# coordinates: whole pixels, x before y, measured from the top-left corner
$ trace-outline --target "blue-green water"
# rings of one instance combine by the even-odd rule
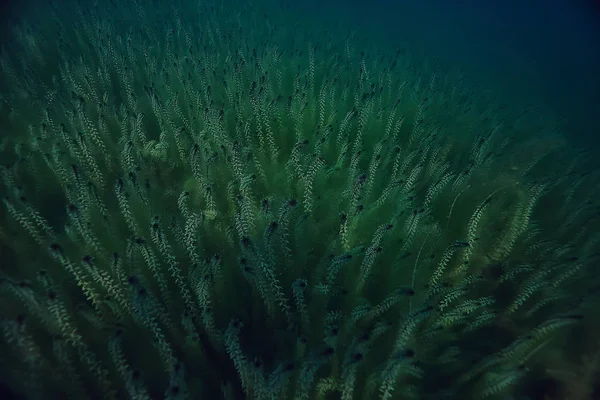
[[[566,1],[558,0],[506,1],[494,0],[485,2],[470,0],[448,1],[436,0],[414,1],[383,1],[370,2],[358,1],[328,1],[304,2],[296,7],[301,11],[306,8],[307,18],[325,18],[335,21],[346,21],[367,36],[393,47],[406,42],[414,49],[427,56],[436,58],[442,65],[464,68],[472,80],[483,88],[500,92],[512,100],[544,106],[563,123],[564,131],[575,140],[583,139],[595,141],[599,134],[593,118],[600,108],[600,6],[596,0]]]

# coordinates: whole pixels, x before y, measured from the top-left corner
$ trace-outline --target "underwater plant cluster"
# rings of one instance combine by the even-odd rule
[[[379,45],[340,24],[309,22],[275,1],[198,1],[150,2],[57,2],[41,5],[16,24],[0,58],[0,266],[0,384],[7,397],[33,399],[475,399],[589,399],[595,394],[600,366],[597,309],[600,304],[600,280],[597,269],[600,256],[600,177],[591,151],[573,147],[544,111],[508,104],[470,85],[465,76],[414,55],[409,49]]]

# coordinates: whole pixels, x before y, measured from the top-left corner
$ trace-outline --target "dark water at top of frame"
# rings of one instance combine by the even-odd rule
[[[334,30],[336,24],[354,29],[359,35],[390,49],[406,45],[415,53],[435,60],[442,68],[460,68],[470,80],[483,90],[500,95],[517,107],[528,105],[544,110],[545,115],[557,122],[562,134],[578,146],[600,148],[600,23],[600,0],[304,0],[300,1],[280,0],[279,3],[304,21],[331,22]],[[130,2],[134,0],[4,0],[0,4],[0,43],[5,43],[12,26],[27,15],[37,4],[50,2],[63,6],[68,2],[107,5],[112,1]],[[153,0],[138,0],[140,4],[170,8],[174,4],[182,1],[164,2]],[[222,0],[222,5],[236,7],[237,1]],[[252,0],[254,4],[273,0]]]
[[[484,87],[500,92],[518,102],[531,103],[545,108],[560,122],[565,134],[575,140],[581,140],[587,145],[600,145],[600,124],[596,123],[600,112],[600,0],[418,0],[322,1],[304,2],[302,7],[315,18],[336,18],[352,21],[362,34],[368,34],[390,44],[405,41],[412,48],[438,60],[443,65],[460,65],[471,78]]]
[[[360,0],[280,0],[284,7],[292,9],[299,18],[318,21],[327,20],[356,28],[359,34],[391,47],[406,44],[416,52],[434,58],[439,64],[462,68],[472,81],[517,103],[532,104],[543,109],[559,122],[564,134],[584,146],[600,146],[600,125],[597,119],[600,114],[600,0]],[[2,40],[16,19],[23,16],[41,0],[3,0],[0,11]],[[108,3],[115,0],[80,0],[85,3]],[[140,4],[157,2],[140,0]],[[52,0],[59,3],[72,0]],[[225,7],[229,0],[222,0]]]

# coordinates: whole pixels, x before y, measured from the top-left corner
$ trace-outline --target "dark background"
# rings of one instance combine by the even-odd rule
[[[600,147],[600,0],[426,0],[322,1],[312,0],[312,11],[333,19],[348,19],[356,25],[362,35],[379,35],[382,42],[392,43],[405,41],[412,47],[434,57],[442,64],[462,67],[472,80],[484,88],[500,92],[517,103],[539,104],[559,122],[564,134],[580,145]]]
[[[600,0],[360,0],[276,0],[292,8],[305,18],[326,19],[336,22],[349,23],[356,27],[360,35],[374,38],[383,44],[395,47],[405,42],[412,48],[434,57],[441,64],[463,67],[471,80],[493,91],[503,92],[506,97],[517,102],[543,105],[559,123],[565,135],[584,145],[600,145]],[[16,20],[38,4],[50,0],[28,0],[16,1],[0,0],[0,33],[2,42],[9,40],[7,34]],[[109,0],[97,0],[100,6],[110,7]],[[223,4],[231,3],[234,8],[236,1],[222,0]],[[74,0],[52,0],[56,3]],[[149,0],[138,0],[143,3]]]

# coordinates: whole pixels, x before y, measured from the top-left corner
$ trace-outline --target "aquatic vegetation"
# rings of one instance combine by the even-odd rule
[[[566,140],[534,112],[518,112],[471,89],[460,78],[414,59],[409,51],[374,47],[356,35],[299,22],[294,28],[290,11],[271,4],[192,2],[160,7],[110,2],[87,7],[56,5],[32,13],[32,21],[15,28],[15,39],[2,56],[0,126],[2,130],[0,320],[2,384],[15,395],[31,398],[65,398],[382,399],[503,398],[510,393],[528,395],[533,383],[556,376],[560,360],[578,361],[593,337],[594,319],[589,317],[598,301],[600,282],[594,270],[600,245],[598,201],[600,175],[589,165],[590,153],[569,148]]]

